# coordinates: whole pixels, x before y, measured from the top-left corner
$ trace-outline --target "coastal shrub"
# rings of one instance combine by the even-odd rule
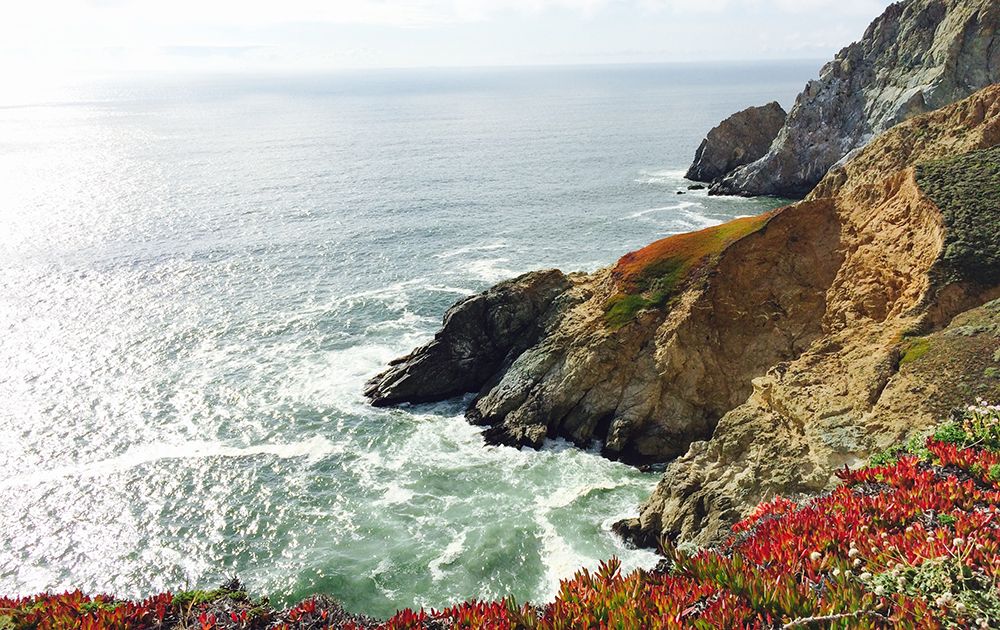
[[[1000,280],[1000,239],[995,238],[1000,232],[1000,145],[989,149],[974,151],[960,156],[918,165],[916,169],[917,182],[923,191],[941,210],[945,227],[945,240],[938,271],[943,281],[968,280],[992,285]]]
[[[711,267],[722,252],[735,242],[763,228],[776,212],[772,211],[757,216],[741,218],[702,230],[668,237],[622,257],[612,270],[612,278],[618,290],[605,305],[606,322],[615,329],[632,321],[638,312],[645,309],[662,307],[689,285],[692,279]]]
[[[837,473],[843,483],[828,494],[802,502],[779,497],[765,503],[733,527],[731,536],[717,547],[686,553],[664,543],[665,562],[656,570],[624,573],[615,558],[562,582],[555,600],[547,605],[518,605],[512,600],[463,602],[444,610],[403,610],[384,622],[348,615],[332,599],[311,598],[288,610],[250,614],[252,602],[241,589],[200,592],[213,595],[159,595],[142,602],[119,601],[105,596],[87,597],[79,592],[0,600],[0,628],[246,628],[437,629],[442,628],[555,630],[559,629],[752,628],[1000,628],[1000,460],[1000,407],[979,400],[928,436],[915,438],[873,458],[869,466]]]

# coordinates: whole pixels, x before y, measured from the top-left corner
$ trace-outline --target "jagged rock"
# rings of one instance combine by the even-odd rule
[[[760,159],[735,169],[711,187],[712,194],[767,195],[800,197],[808,193],[833,165],[886,129],[912,117],[959,100],[981,88],[1000,81],[1000,38],[995,36],[1000,22],[1000,4],[993,0],[910,0],[893,4],[869,26],[861,40],[845,48],[820,71],[820,78],[809,82],[796,101],[769,151]]]
[[[732,115],[710,131],[697,150],[693,163],[687,172],[686,178],[694,181],[711,182],[727,174],[737,167],[754,161],[765,155],[785,121],[786,112],[776,101],[763,106],[751,107]]]
[[[833,170],[805,201],[790,208],[819,203],[832,204],[838,217],[843,262],[828,289],[822,336],[794,361],[777,364],[754,382],[749,400],[722,416],[710,440],[694,443],[685,455],[672,463],[638,518],[618,526],[637,542],[666,538],[708,543],[723,537],[729,525],[759,503],[778,494],[794,497],[824,491],[837,483],[833,473],[839,468],[859,465],[873,452],[944,419],[952,405],[970,402],[970,397],[999,395],[1000,303],[964,312],[1000,295],[997,233],[1000,225],[1000,149],[980,150],[1000,146],[1000,86],[992,86],[961,102],[900,125],[879,137],[844,165]],[[952,255],[958,245],[978,252],[974,262]],[[974,229],[961,221],[976,209]],[[944,327],[923,340],[912,337]]]
[[[444,317],[443,328],[430,343],[390,363],[390,368],[367,382],[364,394],[378,407],[408,402],[432,402],[467,393],[476,392],[492,377],[537,340],[549,316],[553,314],[553,301],[571,286],[570,280],[558,269],[530,273],[499,284],[484,292],[461,301],[448,310]]]

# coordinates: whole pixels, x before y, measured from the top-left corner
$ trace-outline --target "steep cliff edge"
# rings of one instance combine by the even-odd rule
[[[671,466],[639,517],[618,527],[638,542],[648,544],[661,536],[705,543],[716,539],[729,525],[759,501],[774,495],[812,494],[832,487],[836,468],[856,465],[871,453],[935,421],[960,399],[1000,393],[998,303],[961,313],[999,295],[997,257],[1000,240],[1000,88],[994,85],[961,102],[902,124],[881,136],[844,165],[830,173],[803,204],[830,203],[838,219],[842,264],[827,291],[822,336],[794,361],[778,364],[753,382],[753,392],[747,401],[722,417],[710,441],[697,442]]]
[[[1000,21],[1000,4],[992,0],[907,0],[892,5],[870,25],[861,40],[843,49],[835,58],[821,69],[819,78],[807,83],[766,155],[749,164],[735,168],[712,186],[712,194],[767,195],[800,197],[808,193],[832,166],[853,150],[863,146],[876,135],[898,123],[962,99],[981,88],[1000,81],[1000,38],[996,37]]]
[[[544,334],[481,385],[465,375],[490,372],[497,364],[493,354],[438,352],[443,339],[464,339],[454,345],[471,348],[472,340],[488,336],[481,319],[449,316],[441,333],[427,346],[400,360],[370,382],[366,394],[376,402],[425,401],[462,391],[480,391],[466,414],[472,422],[489,426],[485,434],[491,443],[539,446],[547,436],[563,436],[583,446],[601,440],[605,455],[636,464],[667,461],[683,453],[693,440],[708,438],[720,416],[746,399],[751,390],[750,381],[776,362],[796,357],[818,336],[825,305],[824,291],[836,275],[838,232],[831,205],[820,201],[669,238],[623,257],[615,267],[580,277],[554,301],[544,323]],[[506,298],[516,303],[529,300],[519,281],[507,286]],[[428,389],[414,388],[413,383],[427,383]],[[441,384],[442,374],[457,376]]]

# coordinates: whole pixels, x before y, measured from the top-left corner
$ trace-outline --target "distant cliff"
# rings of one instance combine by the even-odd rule
[[[711,177],[715,182],[711,189],[712,194],[765,195],[800,197],[808,193],[834,164],[881,132],[912,117],[960,100],[981,88],[1000,81],[1000,38],[996,37],[1000,21],[1000,4],[994,0],[908,0],[893,4],[869,26],[862,39],[845,48],[821,69],[819,78],[807,83],[769,149],[760,159]],[[744,149],[747,153],[757,149],[749,143]],[[702,148],[692,168],[699,165]]]

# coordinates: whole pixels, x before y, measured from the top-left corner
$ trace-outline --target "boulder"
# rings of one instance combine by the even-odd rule
[[[364,393],[375,406],[388,406],[406,402],[415,403],[433,402],[468,393],[476,392],[499,371],[536,342],[543,329],[554,300],[570,286],[568,278],[557,269],[530,273],[499,284],[484,292],[461,301],[446,311],[442,328],[428,344],[390,363],[388,369],[374,377],[367,383]]]

